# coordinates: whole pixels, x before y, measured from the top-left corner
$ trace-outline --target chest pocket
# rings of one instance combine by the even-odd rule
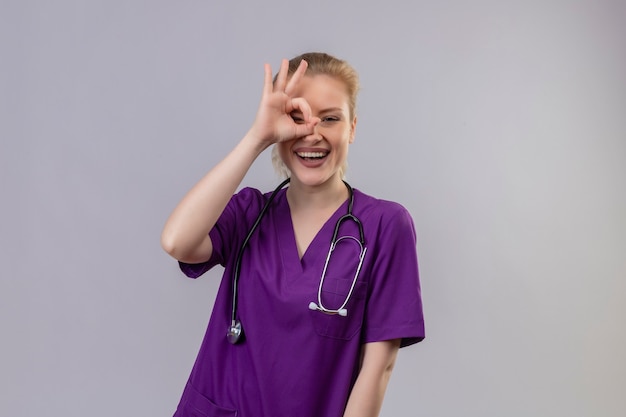
[[[183,397],[175,414],[174,417],[237,417],[238,411],[218,406],[198,391],[188,382],[184,392]]]
[[[359,333],[362,326],[367,296],[367,282],[359,280],[357,280],[354,289],[346,305],[347,313],[346,317],[338,314],[329,314],[316,310],[310,310],[309,313],[316,333],[321,336],[336,339],[349,340]],[[349,292],[352,281],[348,279],[335,279],[327,277],[324,282],[322,290],[322,302],[325,307],[329,309],[337,309],[345,300]]]

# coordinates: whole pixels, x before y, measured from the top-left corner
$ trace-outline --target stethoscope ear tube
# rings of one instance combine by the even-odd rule
[[[338,239],[333,238],[327,256],[318,288],[318,303],[311,302],[308,307],[312,310],[318,310],[324,313],[334,315],[332,314],[337,314],[343,317],[347,317],[347,311],[346,307],[351,297],[361,270],[367,249],[359,240],[351,236],[345,236]],[[360,247],[359,262],[348,293],[340,307],[336,309],[330,309],[324,306],[322,300],[322,291],[328,265],[332,254],[338,242],[339,242],[345,239],[351,239]],[[360,222],[358,224],[360,227]]]

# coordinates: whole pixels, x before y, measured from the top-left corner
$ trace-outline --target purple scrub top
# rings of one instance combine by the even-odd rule
[[[347,316],[329,315],[308,309],[311,301],[317,302],[318,287],[335,225],[338,219],[347,212],[347,201],[339,208],[320,230],[300,260],[298,253],[285,188],[279,192],[244,251],[238,297],[238,316],[244,328],[245,340],[233,346],[226,339],[232,307],[232,272],[240,246],[269,195],[247,187],[232,198],[210,234],[214,251],[210,260],[201,264],[180,264],[182,272],[195,279],[217,264],[223,265],[225,270],[203,342],[174,417],[200,416],[217,417],[341,417],[357,375],[361,349],[364,343],[401,338],[403,347],[419,342],[425,337],[418,273],[414,224],[406,209],[396,203],[375,199],[355,189],[353,213],[362,222],[367,249],[361,272],[347,306]],[[347,239],[336,248],[328,267],[322,293],[322,300],[326,308],[338,308],[347,295],[358,264],[359,247]],[[350,221],[342,223],[339,235],[359,236],[356,225]]]

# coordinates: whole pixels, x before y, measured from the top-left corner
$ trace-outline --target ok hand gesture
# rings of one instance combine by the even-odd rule
[[[287,141],[313,133],[314,127],[321,119],[312,116],[311,107],[302,97],[292,97],[299,82],[304,75],[308,65],[303,59],[294,73],[288,81],[288,60],[283,60],[275,83],[272,82],[272,72],[269,64],[265,64],[265,75],[263,92],[260,105],[254,122],[249,132],[267,146],[279,142]],[[290,115],[295,111],[301,112],[303,121],[296,123]]]

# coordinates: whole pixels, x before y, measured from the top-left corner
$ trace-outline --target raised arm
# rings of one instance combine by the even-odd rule
[[[214,225],[255,159],[268,147],[273,143],[290,140],[311,133],[319,119],[311,117],[310,106],[301,98],[291,97],[295,87],[306,71],[307,63],[303,60],[292,77],[288,79],[288,60],[283,60],[276,82],[272,82],[272,72],[269,65],[265,64],[265,75],[262,99],[254,123],[248,132],[228,155],[205,175],[184,197],[172,212],[165,225],[161,237],[161,244],[165,251],[178,260],[189,263],[198,263],[208,260],[212,253],[212,244],[208,234]],[[301,112],[305,119],[305,124],[296,124],[290,116],[295,109]]]

